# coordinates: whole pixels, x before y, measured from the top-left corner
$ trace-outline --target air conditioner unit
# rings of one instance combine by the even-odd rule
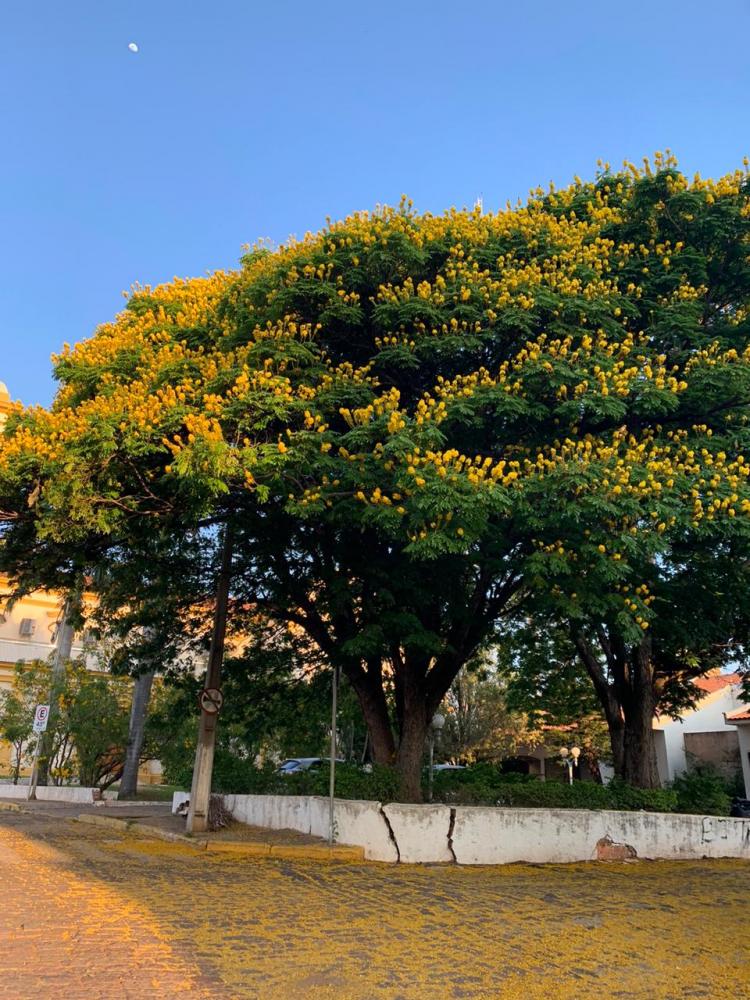
[[[36,630],[36,620],[29,618],[25,618],[20,621],[19,631],[20,635],[28,637],[33,636]]]

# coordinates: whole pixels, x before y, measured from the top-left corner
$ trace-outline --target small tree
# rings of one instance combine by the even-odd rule
[[[13,784],[17,784],[22,766],[30,761],[36,741],[32,727],[35,706],[27,703],[13,691],[2,691],[0,695],[0,738],[12,745],[13,757],[11,763]]]
[[[446,716],[446,723],[441,736],[440,749],[441,755],[468,762],[479,760],[498,761],[515,753],[520,745],[533,745],[539,741],[539,737],[528,724],[525,713],[511,710],[507,697],[507,684],[490,661],[486,660],[463,667],[448,692],[443,704]]]
[[[74,773],[81,785],[105,789],[119,779],[123,771],[128,730],[131,683],[128,679],[92,672],[84,665],[74,661],[69,664],[64,691],[61,700],[60,733],[71,750],[63,774]]]
[[[132,682],[127,678],[91,671],[81,661],[67,661],[59,681],[58,696],[59,710],[53,727],[48,729],[50,753],[48,773],[52,782],[59,785],[76,779],[82,785],[105,789],[119,779],[123,771],[127,739]],[[40,660],[16,665],[13,691],[3,693],[0,703],[0,735],[16,745],[15,777],[17,781],[21,760],[35,748],[31,731],[35,706],[45,701],[49,694],[51,675],[49,665]],[[158,736],[149,732],[143,744],[141,760],[159,755],[154,741]]]

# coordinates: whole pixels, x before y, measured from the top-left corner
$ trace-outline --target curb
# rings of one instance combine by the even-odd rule
[[[123,833],[135,833],[169,842],[184,843],[197,851],[206,850],[206,841],[198,840],[145,824],[136,819],[127,819],[97,814],[79,814],[76,820],[84,824],[114,829]]]
[[[198,852],[206,849],[207,841],[190,837],[186,835],[178,834],[138,821],[129,821],[128,825],[128,829],[144,836],[162,840],[168,842],[182,844],[189,846]]]
[[[204,852],[208,855],[229,855],[249,857],[283,858],[293,860],[364,862],[364,848],[347,845],[284,845],[267,842],[213,841],[198,839],[164,830],[136,820],[130,820],[98,814],[79,814],[77,821],[90,825],[113,828],[124,833],[129,832],[189,847],[197,853]]]
[[[113,817],[103,816],[96,814],[80,814],[74,819],[79,822],[89,825],[111,827],[126,832],[130,826],[135,821],[130,821]]]

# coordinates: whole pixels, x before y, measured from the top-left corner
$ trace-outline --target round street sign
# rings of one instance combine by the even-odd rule
[[[202,710],[209,714],[216,714],[221,710],[223,703],[223,695],[220,689],[216,688],[207,688],[202,690],[199,696],[199,702]]]
[[[49,717],[49,705],[37,705],[36,707],[33,725],[33,731],[36,733],[41,733],[46,731]]]

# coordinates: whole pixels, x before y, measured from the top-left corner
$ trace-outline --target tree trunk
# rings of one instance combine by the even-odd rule
[[[400,799],[405,802],[422,802],[422,763],[429,724],[432,718],[432,713],[428,711],[421,663],[412,664],[407,662],[403,687],[404,697],[403,716],[396,762],[399,776],[400,792]]]
[[[397,754],[397,768],[399,776],[400,796],[401,801],[417,803],[422,801],[422,764],[428,728],[427,712],[412,711],[406,710],[404,717],[404,722]]]
[[[604,706],[610,741],[614,773],[617,778],[624,779],[625,761],[625,751],[624,747],[625,733],[625,724],[620,707],[614,698],[608,698],[608,706]],[[612,702],[614,702],[614,712],[612,708]]]
[[[145,726],[149,701],[155,672],[141,673],[134,681],[128,739],[126,747],[124,767],[120,781],[118,800],[135,797],[137,793],[137,780],[145,733]]]
[[[422,763],[429,724],[447,689],[458,671],[460,664],[451,672],[445,672],[443,685],[430,689],[427,674],[429,662],[424,656],[411,661],[401,660],[395,671],[396,705],[399,740],[397,749],[387,702],[382,685],[382,674],[371,665],[366,672],[359,668],[346,672],[359,700],[368,729],[373,761],[378,764],[396,766],[399,775],[400,799],[406,802],[420,802],[422,798]]]
[[[615,684],[608,680],[601,663],[592,646],[581,631],[573,628],[572,637],[579,656],[591,680],[604,713],[608,728],[615,775],[623,779],[624,767],[624,722],[621,701]]]
[[[623,778],[627,783],[640,788],[659,788],[660,784],[656,762],[656,752],[653,725],[654,709],[654,693],[650,684],[641,688],[640,697],[635,697],[626,708],[623,744]]]
[[[574,633],[573,637],[579,654],[592,680],[607,721],[616,776],[638,788],[659,788],[660,784],[656,762],[655,743],[652,724],[656,705],[656,695],[651,642],[646,636],[636,648],[627,649],[621,643],[617,652],[613,654],[614,642],[608,643],[607,655],[610,660],[611,679],[606,678],[594,653],[581,633]]]
[[[364,675],[358,673],[353,677],[348,675],[359,701],[367,728],[372,759],[375,764],[392,766],[396,755],[394,738],[387,703],[379,679],[371,681]]]

